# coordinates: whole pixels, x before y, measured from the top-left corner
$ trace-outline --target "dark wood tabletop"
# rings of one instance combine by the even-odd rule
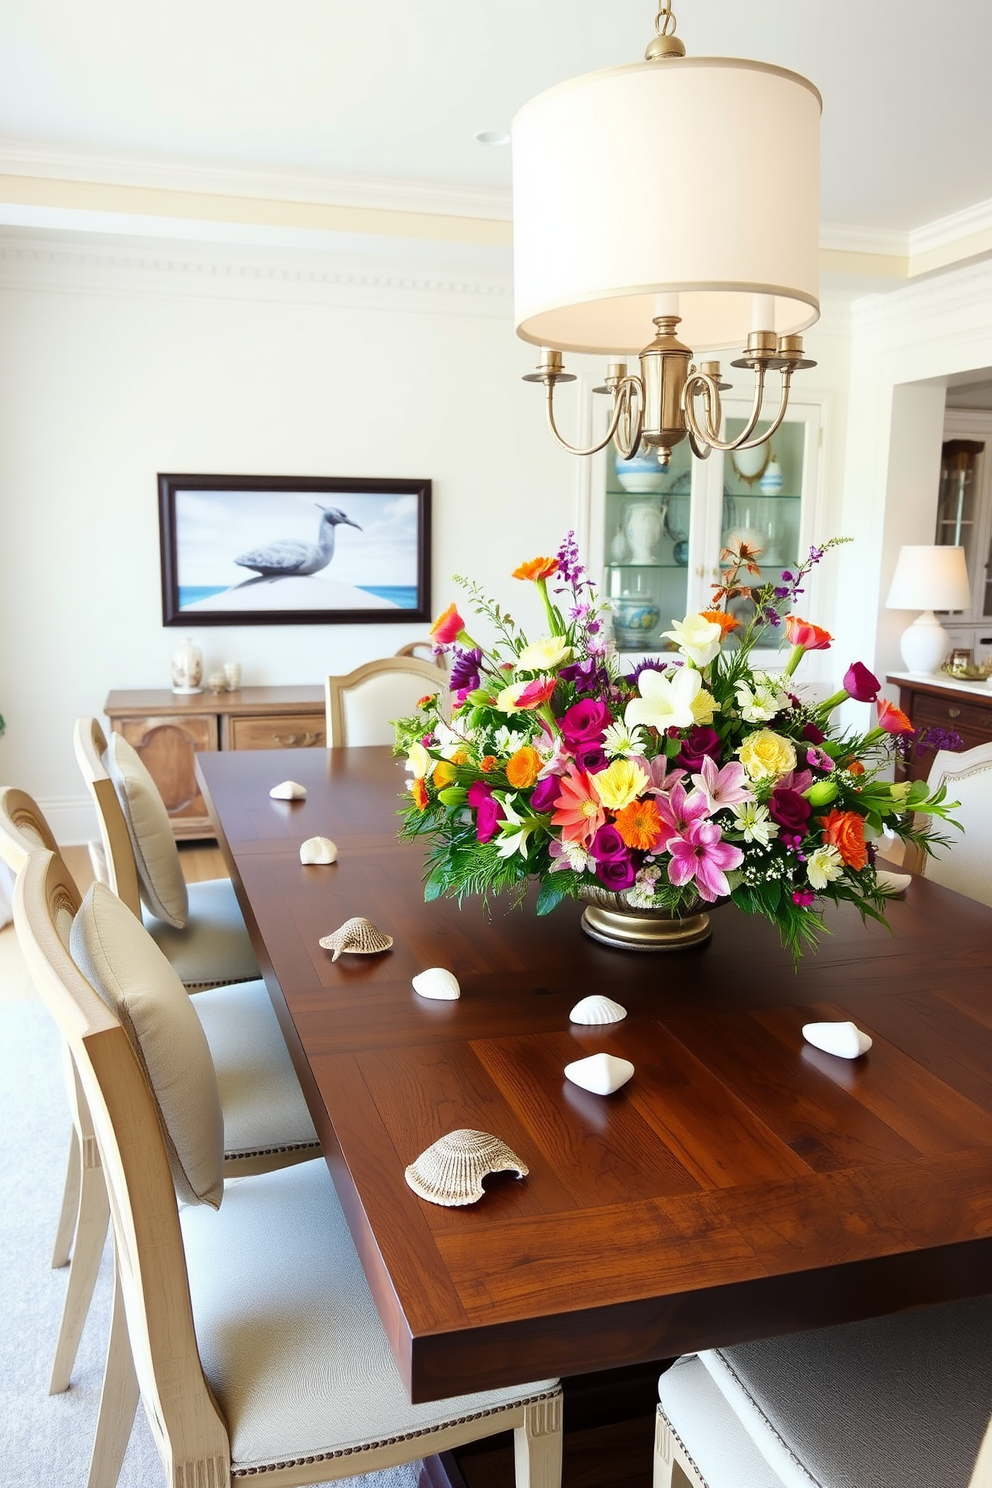
[[[664,956],[610,950],[580,932],[580,906],[566,903],[548,917],[473,901],[423,903],[423,849],[396,841],[396,812],[406,776],[384,748],[200,754],[197,765],[256,949],[400,1370],[415,1402],[552,1375],[570,1375],[988,1292],[992,1275],[992,910],[920,879],[889,909],[892,934],[845,909],[829,916],[830,933],[796,974],[772,927],[727,905],[714,911],[710,945]],[[477,1206],[451,1210],[425,1203],[406,1186],[403,1169],[440,1135],[463,1126],[497,1134],[530,1166],[529,1178],[495,1177]],[[633,1061],[634,1078],[612,1097],[595,1097],[564,1080],[566,1063],[602,1049]],[[869,1055],[852,1063],[819,1052],[802,1041],[803,1022],[850,1017],[875,1040]],[[353,915],[365,915],[395,939],[388,953],[333,961],[317,941]],[[600,1029],[569,1024],[570,1007],[589,993],[604,992],[628,1008],[626,1021]],[[432,965],[453,970],[463,989],[459,1002],[428,1002],[412,991],[411,977]],[[333,838],[340,851],[335,866],[300,866],[299,843],[316,833]],[[308,787],[304,802],[271,801],[269,787],[289,777]]]

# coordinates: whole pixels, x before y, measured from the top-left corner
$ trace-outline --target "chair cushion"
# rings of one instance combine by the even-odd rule
[[[783,1481],[771,1468],[698,1357],[690,1354],[677,1360],[660,1378],[659,1395],[663,1412],[688,1455],[709,1488],[785,1488]],[[803,1488],[812,1488],[808,1479]]]
[[[191,1003],[205,1033],[215,1069],[223,1114],[225,1159],[231,1159],[301,1147],[316,1147],[318,1140],[264,982],[257,980],[200,992]]]
[[[259,1470],[302,1459],[327,1459],[471,1417],[491,1414],[554,1389],[554,1380],[411,1406],[395,1365],[324,1161],[316,1160],[230,1184],[220,1214],[187,1208],[181,1216],[198,1346],[204,1370],[230,1428],[232,1471]],[[352,1456],[352,1473],[362,1473],[361,1460]],[[415,1444],[410,1457],[423,1455]]]
[[[700,1354],[700,1359],[734,1411],[787,1488],[961,1488],[966,1488],[992,1411],[992,1298],[981,1298],[833,1328],[816,1330]]]
[[[71,926],[70,951],[81,972],[122,1022],[139,1058],[157,1102],[174,1182],[179,1196],[188,1202],[220,1206],[223,1190],[223,1123],[218,1086],[206,1037],[181,980],[133,914],[106,885],[93,884]]]
[[[188,916],[182,930],[144,910],[142,918],[145,926],[167,958],[189,991],[259,978],[260,972],[230,879],[215,879],[188,885]]]
[[[135,856],[142,900],[152,914],[178,929],[185,925],[188,913],[187,891],[171,826],[164,803],[152,777],[134,749],[120,734],[112,732],[104,762],[118,795]]]

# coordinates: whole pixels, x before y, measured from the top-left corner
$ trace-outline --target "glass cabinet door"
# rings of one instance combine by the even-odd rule
[[[936,545],[963,546],[973,594],[979,569],[986,559],[979,548],[982,540],[980,502],[982,486],[984,445],[981,441],[963,438],[954,438],[943,442],[935,537]],[[978,617],[992,613],[992,588],[986,571],[976,607]]]
[[[609,451],[605,508],[605,593],[612,603],[614,639],[620,651],[641,652],[663,650],[671,644],[662,638],[662,632],[671,628],[672,619],[682,619],[687,611],[689,582],[690,492],[693,477],[691,452],[685,441],[674,448],[668,471],[662,471],[654,458],[623,461],[612,445]]]

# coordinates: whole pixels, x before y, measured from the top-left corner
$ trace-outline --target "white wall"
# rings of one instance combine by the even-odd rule
[[[8,731],[0,741],[0,778],[36,795],[63,841],[79,840],[92,832],[88,804],[73,758],[71,732],[75,716],[100,712],[109,689],[169,686],[169,657],[184,632],[161,626],[156,471],[430,477],[434,484],[434,610],[459,593],[449,581],[454,571],[471,573],[508,605],[529,599],[508,575],[520,560],[554,546],[576,517],[577,463],[556,449],[544,428],[540,396],[519,380],[534,358],[513,336],[506,284],[414,267],[183,256],[173,248],[32,244],[0,239],[0,706]],[[425,624],[203,628],[194,632],[209,668],[228,658],[242,661],[245,684],[314,683],[425,633]]]

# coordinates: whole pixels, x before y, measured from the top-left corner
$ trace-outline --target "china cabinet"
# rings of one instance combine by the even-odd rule
[[[972,594],[971,610],[950,614],[944,621],[955,647],[971,651],[976,661],[992,661],[992,412],[948,409],[945,420],[934,541],[938,544],[964,547]]]
[[[675,447],[669,468],[649,491],[641,472],[630,473],[611,446],[591,495],[589,547],[595,569],[601,567],[603,593],[611,600],[615,640],[621,652],[651,653],[670,648],[663,633],[690,611],[712,607],[713,586],[719,582],[722,549],[740,541],[760,550],[761,577],[778,579],[822,533],[817,526],[820,479],[822,418],[819,403],[791,403],[787,418],[766,447],[738,455],[715,452],[705,462],[692,457],[687,440]],[[724,436],[729,439],[741,431],[749,409],[741,401],[725,399]],[[736,601],[730,607],[746,620],[749,606]]]

